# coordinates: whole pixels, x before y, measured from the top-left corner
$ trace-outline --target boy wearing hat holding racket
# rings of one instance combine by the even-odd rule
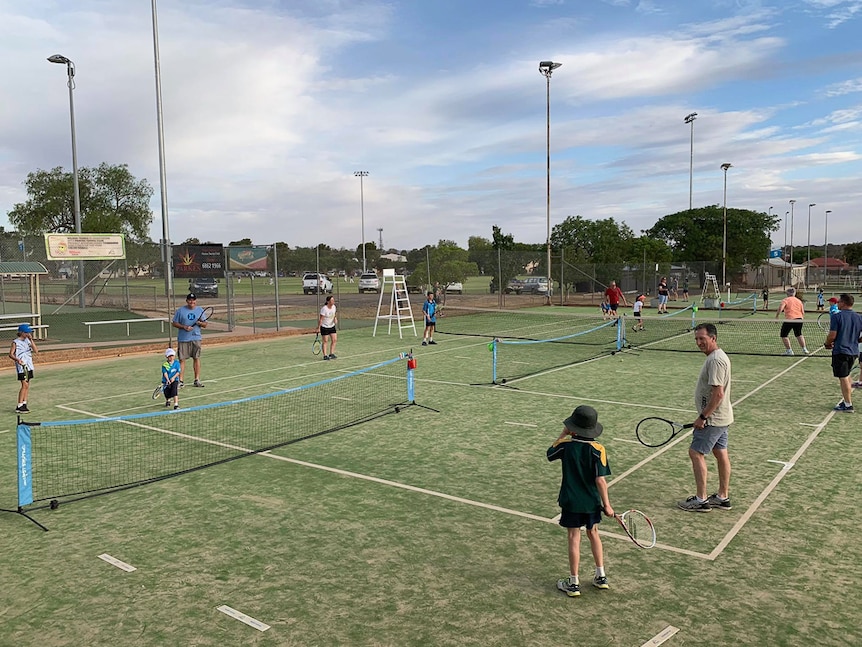
[[[33,354],[38,353],[38,349],[32,337],[33,328],[25,322],[18,327],[16,337],[12,342],[9,354],[10,359],[15,363],[17,376],[20,384],[16,413],[30,413],[27,403],[30,381],[33,376],[34,365],[33,360]]]
[[[605,477],[611,473],[607,459],[605,448],[594,440],[602,433],[603,427],[598,421],[596,409],[583,404],[574,410],[571,416],[564,420],[564,429],[547,451],[548,461],[560,460],[562,465],[562,480],[557,504],[562,508],[559,524],[567,529],[570,576],[557,582],[557,588],[571,597],[580,597],[579,575],[581,527],[585,527],[596,567],[593,585],[600,589],[608,589],[609,585],[603,564],[603,548],[598,529],[602,513],[610,517],[615,516],[609,500]]]
[[[165,350],[165,360],[162,365],[161,369],[162,375],[163,391],[165,398],[165,407],[170,407],[173,403],[173,409],[179,409],[178,402],[178,395],[180,368],[180,363],[176,358],[176,353],[171,347]]]

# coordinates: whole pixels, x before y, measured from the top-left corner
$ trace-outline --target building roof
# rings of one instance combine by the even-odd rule
[[[849,265],[840,259],[819,257],[811,259],[810,266],[814,267],[823,268],[825,263],[827,269],[844,270],[849,269]]]
[[[39,262],[27,261],[7,261],[5,262],[0,262],[0,274],[48,274],[48,270]]]

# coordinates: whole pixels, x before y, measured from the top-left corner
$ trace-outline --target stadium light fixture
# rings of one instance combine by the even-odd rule
[[[684,123],[690,124],[690,176],[689,199],[689,211],[693,210],[692,209],[693,183],[693,142],[694,122],[697,116],[696,111],[687,115],[684,119]]]
[[[71,132],[73,184],[73,212],[75,232],[81,234],[80,196],[77,157],[76,132],[73,91],[74,87],[75,65],[71,60],[64,56],[56,54],[47,58],[48,62],[65,65],[67,69],[67,82],[69,93]],[[79,305],[81,309],[85,308],[84,283],[85,279],[84,272],[84,260],[78,260],[78,285]]]
[[[722,269],[722,286],[727,286],[726,277],[727,245],[727,170],[732,167],[732,163],[722,163],[721,168],[724,172],[724,186],[723,231]]]
[[[360,178],[360,196],[361,218],[361,230],[362,252],[362,263],[363,273],[367,271],[366,262],[365,231],[364,230],[364,186],[363,179],[369,175],[369,171],[355,171],[353,175]]]
[[[548,281],[547,298],[547,305],[551,305],[551,244],[550,237],[551,233],[550,216],[550,182],[551,178],[550,171],[550,81],[553,71],[561,66],[562,63],[550,61],[543,61],[539,63],[539,71],[546,79],[546,193],[546,210],[547,232],[546,242],[547,250],[547,277]]]

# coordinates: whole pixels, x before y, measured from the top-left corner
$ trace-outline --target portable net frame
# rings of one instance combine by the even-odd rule
[[[412,369],[403,356],[318,382],[267,394],[185,409],[99,419],[36,423],[18,420],[18,512],[22,513],[149,483],[285,446],[298,441],[360,424],[391,413],[399,413],[403,407],[414,404]]]

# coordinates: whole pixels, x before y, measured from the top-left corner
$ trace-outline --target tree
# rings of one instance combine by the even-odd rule
[[[454,241],[440,240],[436,246],[429,249],[432,282],[438,282],[443,286],[453,282],[464,282],[469,275],[478,274],[478,268],[476,264],[468,260],[468,252],[457,245]]]
[[[664,241],[674,249],[673,261],[721,261],[724,241],[724,209],[715,205],[680,212],[663,217],[647,232],[650,236]],[[769,233],[778,229],[779,218],[765,213],[739,209],[727,209],[727,239],[726,243],[728,271],[739,272],[744,264],[759,265],[768,255],[771,243]]]
[[[862,266],[862,242],[855,242],[844,245],[844,261],[854,267]]]
[[[113,165],[103,163],[97,168],[80,168],[78,175],[82,232],[103,233],[123,233],[132,241],[146,241],[153,218],[149,203],[154,191],[145,179],[137,180],[125,164]],[[8,214],[9,221],[24,235],[40,235],[47,232],[75,232],[73,176],[60,166],[49,171],[39,170],[29,173],[25,182],[28,198],[26,202],[16,204]]]

